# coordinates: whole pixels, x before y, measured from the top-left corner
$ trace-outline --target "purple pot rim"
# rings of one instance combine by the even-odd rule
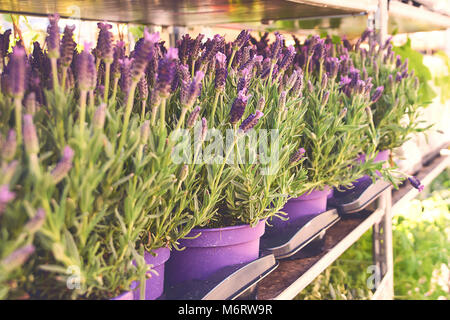
[[[170,257],[170,249],[166,247],[161,247],[163,248],[154,249],[153,252],[157,254],[157,256],[153,256],[150,252],[146,251],[144,254],[145,263],[153,265],[155,267],[159,266],[165,263]]]
[[[318,199],[323,197],[327,197],[333,190],[332,188],[328,186],[324,186],[324,188],[323,190],[319,190],[315,189],[311,190],[296,198],[293,198],[288,201],[301,201]]]
[[[113,301],[120,300],[134,300],[134,293],[131,291],[125,291],[115,297],[108,299]],[[124,297],[128,295],[131,295],[130,299],[121,299]]]
[[[376,151],[376,154],[373,161],[375,162],[386,161],[388,158],[390,154],[390,149],[384,149],[386,150],[382,150]],[[360,161],[365,162],[366,160],[366,154],[360,154],[356,160],[356,161]]]
[[[193,239],[180,239],[180,245],[187,247],[201,247],[205,248],[212,247],[222,247],[245,243],[260,238],[264,233],[266,219],[262,219],[253,227],[249,224],[217,228],[203,229],[193,229],[187,236],[195,236],[199,233],[201,235]],[[234,235],[225,240],[222,236],[225,234],[234,234]],[[239,233],[240,237],[235,233]]]

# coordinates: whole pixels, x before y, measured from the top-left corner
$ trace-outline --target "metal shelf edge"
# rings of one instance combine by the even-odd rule
[[[317,277],[322,272],[353,244],[356,241],[372,226],[381,219],[384,214],[384,210],[380,209],[377,209],[364,220],[343,239],[334,246],[333,249],[328,252],[309,269],[293,283],[288,287],[284,291],[274,298],[274,300],[285,300],[292,299]],[[389,193],[389,190],[384,191]]]

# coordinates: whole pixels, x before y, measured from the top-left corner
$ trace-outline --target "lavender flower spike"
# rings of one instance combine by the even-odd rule
[[[33,233],[40,229],[42,225],[43,225],[45,221],[46,213],[44,209],[43,208],[39,208],[36,212],[35,216],[28,221],[24,227],[28,232]]]
[[[423,191],[424,187],[420,181],[420,180],[413,176],[408,177],[408,179],[411,184],[414,188],[418,189],[419,192]]]
[[[10,60],[6,68],[4,75],[6,78],[5,84],[9,92],[13,97],[18,98],[22,98],[25,92],[26,82],[26,54],[24,48],[17,46],[15,46],[10,57]]]
[[[92,65],[95,58],[89,53],[90,49],[90,44],[86,42],[84,45],[84,49],[77,57],[75,64],[76,72],[78,87],[80,91],[86,91],[90,90],[92,82],[93,75],[92,74]],[[94,67],[95,70],[95,64]]]
[[[110,24],[99,22],[97,25],[100,30],[99,33],[97,43],[97,51],[98,57],[108,64],[113,62],[113,51],[112,42],[113,34],[108,30],[112,29],[112,25]]]
[[[6,140],[0,149],[1,153],[1,156],[4,160],[9,161],[13,159],[16,152],[17,142],[16,132],[12,129],[8,132],[8,134]]]
[[[133,65],[131,71],[132,76],[134,81],[138,81],[143,75],[150,59],[156,44],[159,40],[159,33],[154,33],[150,34],[145,28],[144,30],[144,36],[143,40],[139,46],[139,48],[135,50],[134,57]]]
[[[197,71],[188,88],[186,93],[182,95],[183,98],[181,102],[185,107],[191,108],[197,98],[200,94],[201,89],[202,81],[204,77],[204,73],[201,71]]]
[[[290,163],[296,163],[300,161],[304,156],[305,152],[306,152],[304,148],[300,148],[290,159]]]
[[[200,106],[196,106],[189,116],[189,117],[187,121],[187,126],[188,128],[192,128],[197,120],[199,116],[200,110]]]
[[[72,167],[72,162],[74,154],[74,151],[68,146],[66,146],[63,151],[63,153],[62,157],[55,167],[51,172],[51,174],[55,183],[57,183],[61,181],[68,173]]]
[[[67,25],[64,30],[64,32],[61,43],[60,53],[60,57],[59,62],[60,60],[61,65],[67,68],[69,67],[72,61],[75,48],[76,48],[76,44],[74,40],[73,39],[73,32],[75,28],[74,24],[71,26]]]
[[[170,91],[171,85],[175,76],[176,70],[176,60],[178,60],[178,50],[175,48],[169,48],[165,56],[159,61],[157,79],[156,85],[159,92],[162,97],[167,97]]]
[[[253,129],[258,122],[260,118],[264,115],[261,111],[258,110],[257,109],[255,113],[248,116],[242,123],[239,128],[239,132],[242,133],[246,133],[250,130]]]
[[[8,256],[2,260],[1,259],[0,264],[6,271],[10,271],[15,269],[21,266],[29,257],[35,250],[34,246],[30,244],[18,249],[13,252]]]
[[[15,198],[15,193],[10,191],[9,188],[9,186],[5,184],[0,186],[0,215],[3,213],[6,208],[6,205]]]
[[[382,86],[378,86],[380,87],[377,87],[371,99],[372,102],[374,103],[378,101],[382,95],[383,91],[384,91],[384,87]]]
[[[39,151],[39,144],[35,126],[34,127],[32,115],[27,114],[23,116],[23,139],[25,146],[25,148],[28,154],[37,154]]]
[[[225,87],[227,75],[226,57],[223,53],[219,52],[218,52],[215,57],[216,57],[216,63],[215,68],[216,66],[215,77],[215,89],[218,91],[223,91]]]
[[[238,96],[234,101],[231,108],[230,113],[230,120],[231,124],[235,125],[241,118],[243,115],[245,111],[246,105],[250,96],[251,95],[247,96],[244,91],[239,91]]]
[[[60,54],[60,34],[58,24],[59,18],[60,18],[58,14],[54,14],[49,16],[49,25],[47,29],[47,34],[48,34],[46,39],[48,51],[48,57],[51,58],[59,58]]]

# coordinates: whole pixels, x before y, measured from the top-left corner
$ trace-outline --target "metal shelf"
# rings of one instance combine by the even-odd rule
[[[376,211],[368,212],[346,219],[342,219],[327,231],[324,252],[315,257],[291,260],[281,260],[278,268],[260,283],[258,294],[258,300],[279,300],[292,299],[308,285],[323,271],[329,266],[367,231],[373,226],[373,254],[374,264],[379,266],[382,277],[371,299],[393,299],[393,268],[392,245],[392,233],[391,229],[392,215],[401,205],[417,196],[419,192],[406,182],[397,190],[387,189],[376,201]],[[423,167],[417,176],[425,186],[429,185],[445,168],[450,166],[450,156],[438,156]]]
[[[369,10],[376,10],[376,0],[361,0],[357,1],[315,0],[308,1],[292,0],[242,0],[238,2],[227,0],[167,0],[163,1],[155,0],[106,0],[102,1],[70,0],[45,0],[41,1],[25,0],[20,1],[0,0],[0,12],[8,12],[29,15],[45,15],[56,12],[65,17],[80,18],[86,20],[107,20],[113,22],[142,23],[142,24],[187,26],[200,25],[213,25],[226,23],[257,22],[274,20],[312,18],[321,17],[356,15],[365,13]],[[79,13],[79,17],[73,16]]]
[[[326,236],[324,252],[318,256],[314,257],[301,259],[280,261],[280,265],[274,272],[261,282],[258,291],[258,299],[265,300],[281,300],[292,299],[299,293],[354,243],[368,230],[384,216],[384,210],[379,209],[371,213],[350,219],[341,220],[328,230]]]
[[[407,33],[423,31],[443,30],[444,29],[450,28],[450,16],[426,9],[425,7],[417,7],[399,2],[400,1],[389,1],[389,24],[388,28],[389,34],[396,30],[400,33]]]

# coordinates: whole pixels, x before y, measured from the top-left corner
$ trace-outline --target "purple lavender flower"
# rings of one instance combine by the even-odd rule
[[[208,40],[205,44],[205,50],[204,50],[200,59],[202,67],[203,66],[207,64],[208,64],[214,60],[216,55],[219,51],[224,45],[225,39],[221,36],[217,34],[212,38],[214,39],[208,39]]]
[[[249,94],[248,97],[244,91],[240,91],[238,94],[232,105],[232,107],[230,111],[230,120],[231,124],[235,125],[242,117],[245,111],[246,105],[250,96]]]
[[[11,271],[19,267],[24,264],[31,254],[35,251],[35,247],[31,244],[29,244],[14,251],[8,256],[2,260],[1,259],[0,263],[5,271]]]
[[[415,176],[412,176],[408,177],[408,179],[411,184],[414,188],[418,189],[419,192],[423,191],[424,187],[418,178],[414,177]]]
[[[182,105],[189,108],[193,105],[195,101],[200,94],[201,90],[201,84],[204,77],[204,73],[201,71],[197,71],[194,77],[187,88],[186,88],[182,90],[186,90],[186,93],[180,95]]]
[[[291,156],[290,161],[291,164],[299,162],[304,156],[304,155],[306,151],[304,148],[299,148],[299,149],[295,154]]]
[[[176,62],[178,58],[178,49],[174,48],[169,48],[165,56],[159,62],[158,69],[157,80],[156,84],[159,92],[162,97],[167,97],[169,94],[172,82],[175,76],[177,63]]]
[[[132,81],[131,69],[133,60],[125,57],[125,58],[119,61],[120,62],[121,74],[120,80],[119,82],[121,90],[123,91],[127,96],[130,89]]]
[[[63,151],[63,153],[62,157],[55,167],[51,172],[52,177],[55,184],[61,181],[68,173],[72,167],[72,162],[74,155],[74,151],[68,146],[66,146]]]
[[[45,222],[46,214],[45,210],[43,208],[39,208],[36,212],[35,216],[32,218],[25,224],[24,229],[31,233],[33,233],[39,230]]]
[[[60,57],[59,61],[63,67],[68,68],[72,62],[73,56],[74,51],[76,47],[76,43],[73,39],[73,31],[75,30],[75,26],[74,25],[72,26],[66,25],[63,35],[61,43],[60,53]]]
[[[361,36],[361,42],[363,42],[371,35],[373,31],[370,29],[366,29]]]
[[[292,63],[295,56],[295,49],[293,46],[289,46],[284,52],[284,53],[283,57],[279,64],[279,71],[281,72],[289,67]]]
[[[398,55],[396,57],[396,67],[399,68],[400,68],[401,64],[402,65],[401,57],[402,56]]]
[[[30,154],[37,154],[39,151],[39,144],[35,126],[34,125],[32,116],[28,114],[27,114],[23,116],[23,139],[27,153]]]
[[[323,96],[322,99],[322,103],[321,103],[324,107],[328,102],[330,94],[330,91],[326,91]]]
[[[25,50],[21,47],[15,46],[12,53],[8,64],[3,75],[3,79],[2,83],[6,86],[7,91],[15,98],[22,98],[25,92],[27,80],[26,79],[26,55]]]
[[[235,40],[234,40],[232,45],[234,50],[237,50],[246,45],[250,37],[250,34],[248,30],[242,30]]]
[[[383,91],[384,91],[384,87],[382,86],[378,86],[380,87],[377,87],[371,99],[372,102],[374,103],[378,101],[382,95]]]
[[[135,50],[133,60],[133,64],[131,70],[131,74],[134,81],[138,81],[143,76],[149,61],[151,54],[155,54],[153,52],[155,45],[159,40],[159,33],[154,33],[152,34],[148,33],[147,29],[144,29],[144,37],[139,47]],[[177,54],[178,50],[172,48],[168,50],[176,51],[176,59],[179,59]],[[171,81],[168,83],[170,84],[173,82]]]
[[[257,104],[257,110],[261,111],[262,112],[265,106],[265,99],[263,95],[259,100]]]
[[[6,140],[1,146],[0,150],[1,152],[1,156],[5,161],[9,161],[13,159],[16,152],[17,144],[17,140],[16,133],[12,128],[8,133]]]
[[[187,126],[188,128],[192,128],[197,120],[199,116],[200,110],[200,106],[196,106],[189,116],[189,117],[187,121]]]
[[[148,99],[148,84],[145,76],[143,76],[139,81],[137,86],[140,100],[145,101]]]
[[[6,184],[0,186],[0,215],[3,213],[6,208],[7,204],[15,198],[15,193],[10,191],[9,188],[10,187]]]
[[[49,25],[47,29],[47,34],[48,34],[46,39],[48,51],[48,56],[51,58],[59,58],[60,52],[60,33],[58,25],[59,18],[60,18],[58,14],[54,14],[49,16]]]
[[[392,74],[389,74],[388,79],[388,83],[390,88],[392,88],[394,85],[394,80]]]
[[[125,55],[125,42],[121,41],[117,41],[117,42],[113,49],[113,61],[111,67],[111,72],[113,76],[119,78],[120,76],[120,60],[124,59]]]
[[[250,73],[248,69],[244,69],[243,71],[242,69],[241,75],[242,75],[238,82],[237,87],[237,91],[245,90],[245,93],[247,90],[249,85],[250,79]]]
[[[76,71],[78,87],[80,91],[86,91],[90,90],[93,85],[95,86],[96,72],[95,67],[94,57],[89,53],[90,47],[90,43],[85,43],[85,47],[83,51],[77,56],[76,63]]]
[[[270,55],[272,62],[276,62],[278,59],[279,54],[281,51],[282,46],[283,42],[283,37],[281,34],[277,33],[275,34],[276,38],[275,42],[272,44],[271,49],[271,55]]]
[[[205,140],[208,129],[207,122],[206,118],[203,117],[201,121],[201,132],[200,137],[201,141],[203,141]]]
[[[113,51],[112,42],[113,36],[110,30],[113,26],[111,24],[99,22],[97,25],[100,30],[99,33],[97,43],[97,48],[96,46],[98,57],[108,64],[113,62]]]
[[[227,74],[226,56],[223,53],[219,52],[216,55],[216,63],[215,68],[216,66],[215,77],[215,89],[218,91],[222,91],[225,89]]]
[[[401,82],[402,78],[402,74],[399,72],[397,72],[396,75],[395,81],[397,82]]]
[[[7,29],[3,34],[0,34],[0,59],[1,67],[0,71],[3,70],[4,60],[8,52],[10,41],[11,29]]]
[[[253,129],[258,122],[260,118],[264,115],[261,111],[257,110],[256,111],[254,114],[250,114],[242,123],[239,127],[239,132],[243,133],[247,133],[249,130]]]

